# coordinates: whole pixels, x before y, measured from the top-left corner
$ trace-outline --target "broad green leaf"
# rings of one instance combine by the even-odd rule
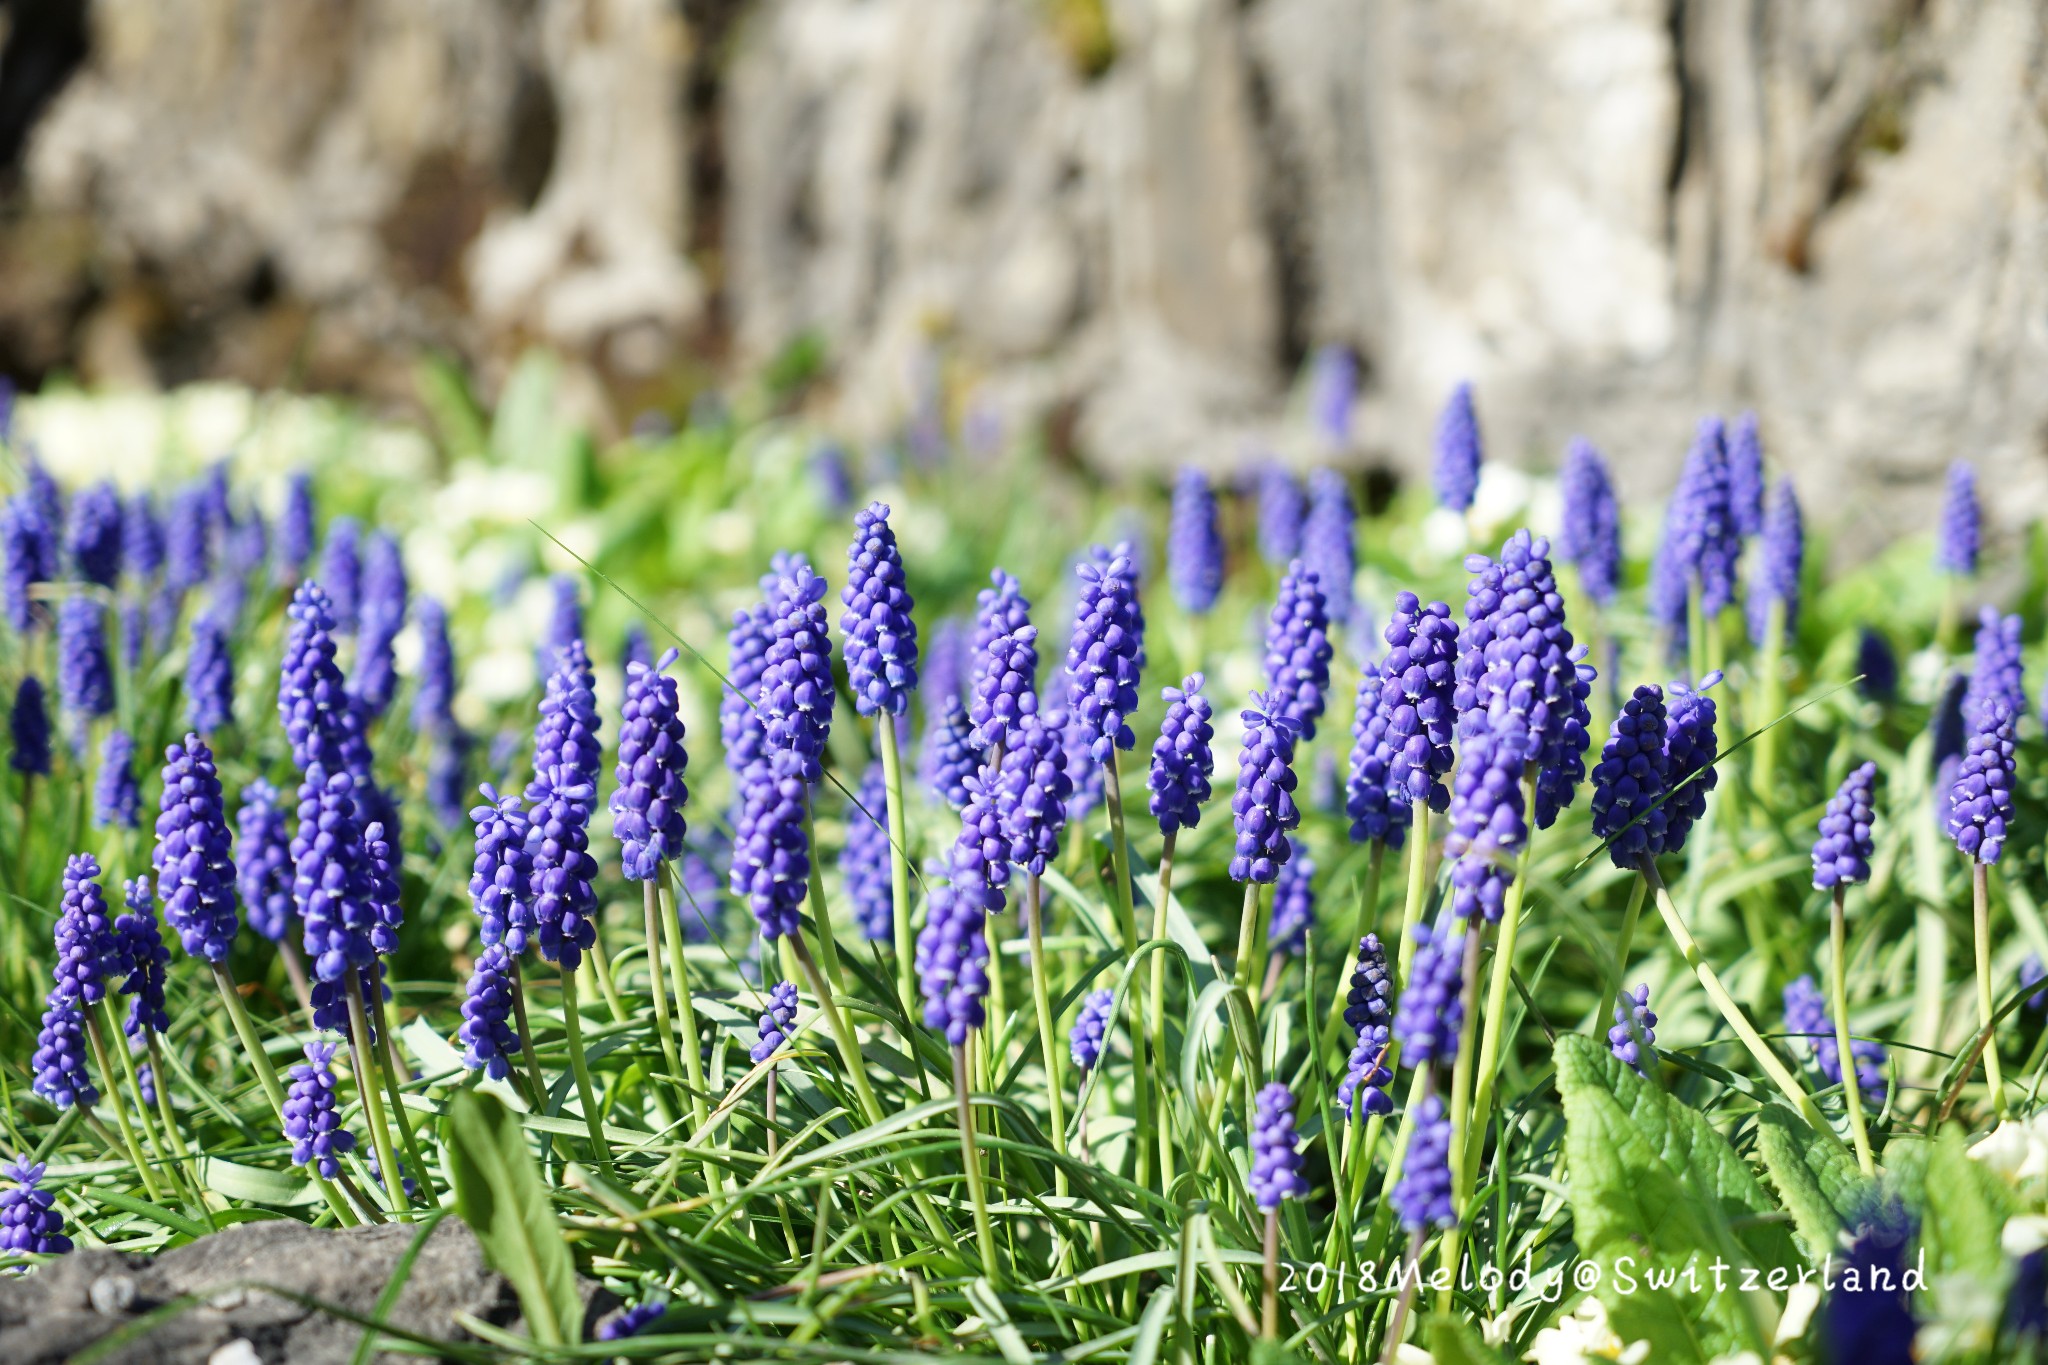
[[[1941,1133],[1928,1151],[1922,1210],[1922,1238],[1931,1262],[1930,1273],[1960,1272],[1989,1279],[2005,1274],[2005,1257],[2001,1247],[2001,1233],[2008,1217],[2019,1210],[2011,1190],[1995,1172],[1968,1155],[1966,1143],[1960,1128],[1952,1126]]]
[[[1127,1359],[1129,1365],[1155,1365],[1173,1303],[1173,1285],[1161,1285],[1152,1295],[1138,1323],[1138,1330]]]
[[[458,1092],[449,1103],[444,1147],[458,1214],[475,1232],[488,1260],[514,1287],[534,1339],[546,1345],[575,1344],[580,1338],[582,1309],[572,1260],[518,1118],[495,1098],[468,1090]]]
[[[1877,1183],[1864,1176],[1851,1157],[1837,1143],[1820,1140],[1804,1120],[1782,1105],[1767,1105],[1758,1115],[1758,1146],[1771,1182],[1794,1221],[1795,1235],[1808,1262],[1817,1263],[1836,1246],[1842,1228],[1870,1207],[1877,1196]]]
[[[1302,1359],[1298,1354],[1279,1341],[1260,1338],[1253,1341],[1250,1359],[1253,1365],[1302,1365]]]
[[[319,1192],[295,1167],[290,1173],[244,1165],[216,1158],[202,1158],[199,1163],[200,1178],[205,1186],[227,1198],[282,1207],[308,1206],[321,1200]]]
[[[1740,1295],[1715,1293],[1708,1269],[1717,1259],[1733,1264],[1794,1265],[1796,1253],[1783,1229],[1751,1226],[1747,1233],[1774,1232],[1785,1254],[1764,1258],[1730,1232],[1727,1219],[1775,1211],[1742,1160],[1702,1116],[1643,1080],[1610,1053],[1581,1035],[1561,1035],[1554,1051],[1566,1120],[1566,1151],[1576,1240],[1583,1256],[1600,1267],[1598,1294],[1623,1340],[1649,1339],[1654,1360],[1705,1362],[1719,1355],[1758,1347],[1757,1326]]]
[[[1436,1365],[1501,1365],[1502,1355],[1484,1343],[1463,1318],[1438,1315],[1429,1322],[1427,1337],[1431,1356]]]

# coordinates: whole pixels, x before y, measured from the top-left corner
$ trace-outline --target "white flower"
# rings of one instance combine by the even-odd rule
[[[2008,1119],[2001,1121],[1994,1131],[1969,1149],[1969,1155],[1982,1162],[2011,1184],[2021,1184],[2048,1176],[2048,1112],[2027,1121]]]
[[[1649,1358],[1650,1343],[1646,1340],[1625,1344],[1608,1323],[1606,1308],[1599,1300],[1590,1297],[1580,1302],[1571,1316],[1560,1318],[1555,1325],[1541,1330],[1523,1358],[1538,1365],[1585,1365],[1589,1362],[1616,1362],[1620,1365],[1640,1365]]]
[[[2012,1217],[2006,1223],[2001,1236],[2001,1245],[2007,1255],[2016,1259],[2026,1256],[2048,1245],[2048,1216],[2031,1214]]]
[[[1787,1294],[1786,1301],[1773,1341],[1773,1347],[1782,1346],[1803,1336],[1820,1302],[1821,1293],[1818,1285],[1810,1281],[1803,1281],[1792,1286]]]

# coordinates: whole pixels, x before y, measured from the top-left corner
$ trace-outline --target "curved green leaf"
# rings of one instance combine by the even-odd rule
[[[476,1233],[488,1262],[513,1285],[533,1337],[544,1345],[574,1344],[580,1340],[582,1311],[572,1259],[518,1118],[496,1098],[463,1089],[450,1101],[444,1147],[457,1213]]]

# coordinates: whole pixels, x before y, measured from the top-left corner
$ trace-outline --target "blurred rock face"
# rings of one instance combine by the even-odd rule
[[[1918,522],[1948,459],[1967,454],[2015,508],[2047,504],[2048,346],[2043,154],[2048,14],[2029,0],[1250,0],[507,0],[331,0],[97,0],[88,56],[29,136],[22,212],[0,244],[0,340],[21,364],[79,361],[102,375],[257,371],[283,354],[318,381],[356,385],[424,343],[491,360],[537,338],[554,342],[615,380],[653,373],[700,345],[755,362],[807,330],[830,341],[843,418],[878,433],[930,401],[932,350],[975,385],[977,410],[1057,415],[1088,452],[1119,461],[1231,460],[1272,433],[1304,354],[1324,341],[1350,345],[1364,363],[1355,453],[1419,467],[1435,408],[1456,379],[1474,379],[1493,452],[1546,462],[1580,429],[1615,457],[1625,494],[1661,495],[1700,410],[1755,405],[1769,444],[1852,530]]]

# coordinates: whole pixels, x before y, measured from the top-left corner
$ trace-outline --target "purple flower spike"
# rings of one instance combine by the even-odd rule
[[[1450,827],[1445,840],[1445,857],[1458,859],[1452,874],[1452,907],[1457,916],[1468,920],[1479,914],[1490,924],[1502,919],[1506,892],[1515,875],[1517,858],[1527,845],[1528,829],[1521,782],[1528,742],[1516,716],[1501,705],[1492,721],[1466,737],[1450,809]]]
[[[573,799],[581,802],[586,820],[593,806],[601,759],[600,724],[594,694],[595,676],[582,642],[574,639],[559,651],[557,666],[549,676],[534,734],[534,776],[525,793],[530,804],[544,801],[550,791],[582,790],[585,794]]]
[[[1094,761],[1091,755],[1092,734],[1070,713],[1059,711],[1048,717],[1047,724],[1060,730],[1067,763],[1067,770],[1073,789],[1067,805],[1068,823],[1081,824],[1104,800],[1105,780],[1102,766]]]
[[[1228,870],[1233,881],[1271,884],[1290,855],[1286,834],[1298,826],[1301,818],[1292,796],[1296,784],[1293,763],[1296,733],[1292,721],[1271,711],[1262,698],[1254,694],[1250,707],[1241,713],[1245,734],[1232,808],[1235,834],[1234,852]]]
[[[295,582],[303,573],[312,556],[315,539],[316,512],[311,473],[298,469],[287,481],[284,507],[278,522],[275,562],[278,580],[282,585]]]
[[[188,734],[182,745],[174,744],[167,749],[153,861],[165,917],[189,955],[217,963],[226,960],[238,927],[234,887],[236,873],[225,816],[221,786],[210,748],[195,734]]]
[[[1456,677],[1459,632],[1445,603],[1433,602],[1424,607],[1414,593],[1404,591],[1397,596],[1394,613],[1384,633],[1390,649],[1381,666],[1384,682],[1381,704],[1387,716],[1387,736],[1391,749],[1388,777],[1390,790],[1404,793],[1410,803],[1426,803],[1432,810],[1443,811],[1449,804],[1449,792],[1443,781],[1454,765],[1453,742],[1457,712]]]
[[[463,1021],[457,1037],[466,1046],[462,1059],[467,1069],[484,1071],[489,1078],[502,1081],[510,1072],[512,1059],[522,1051],[522,1040],[510,1023],[513,1011],[512,988],[513,960],[503,943],[487,945],[476,958],[461,1009]]]
[[[364,560],[362,598],[359,607],[360,629],[352,691],[367,717],[380,717],[388,709],[397,687],[394,642],[406,617],[409,587],[400,548],[389,532],[380,529],[369,536]]]
[[[141,1040],[138,1036],[144,1028],[160,1034],[167,1032],[170,1025],[164,994],[170,955],[162,940],[149,879],[139,876],[123,883],[125,912],[116,918],[113,929],[120,943],[116,953],[128,973],[119,988],[121,994],[133,997],[125,1031],[131,1039]]]
[[[757,1040],[750,1050],[750,1059],[757,1064],[767,1060],[786,1045],[790,1035],[795,1031],[799,992],[793,982],[781,981],[771,989],[764,1012],[758,1017]]]
[[[79,579],[104,588],[113,588],[118,578],[123,560],[122,540],[124,529],[124,514],[119,495],[112,482],[101,482],[80,492],[72,502],[64,536],[64,549]]]
[[[31,776],[49,776],[52,766],[51,731],[41,683],[33,674],[21,678],[10,711],[10,731],[12,746],[9,762],[14,771]]]
[[[765,939],[798,933],[801,906],[807,894],[811,852],[803,821],[806,796],[803,759],[792,750],[778,750],[746,776],[741,815],[735,833],[730,882],[733,893],[747,898]]]
[[[597,1330],[598,1339],[606,1341],[621,1340],[640,1335],[666,1315],[668,1305],[664,1300],[654,1299],[623,1308],[600,1321]]]
[[[339,1044],[315,1040],[304,1045],[306,1061],[293,1066],[283,1113],[283,1133],[292,1144],[293,1163],[314,1168],[321,1177],[331,1179],[341,1172],[341,1157],[355,1148],[355,1136],[342,1124],[339,1100],[331,1063]]]
[[[1186,678],[1180,688],[1162,688],[1162,698],[1169,704],[1153,749],[1148,781],[1150,811],[1158,821],[1162,835],[1198,827],[1202,807],[1211,796],[1211,778],[1214,770],[1212,709],[1202,690],[1206,679],[1199,672]]]
[[[1828,1013],[1826,1002],[1810,974],[1787,984],[1783,993],[1785,1033],[1806,1039],[1807,1049],[1818,1071],[1830,1084],[1842,1084],[1843,1074],[1835,1024]],[[1872,1107],[1883,1104],[1887,1088],[1884,1072],[1886,1056],[1883,1046],[1873,1041],[1851,1039],[1851,1054],[1863,1100]]]
[[[981,888],[931,882],[925,923],[916,942],[915,964],[925,1005],[924,1020],[927,1026],[942,1032],[951,1046],[963,1046],[969,1033],[984,1024],[988,953]]]
[[[1555,546],[1557,558],[1577,566],[1581,588],[1596,605],[1607,606],[1614,600],[1620,583],[1622,560],[1620,509],[1605,462],[1595,448],[1583,438],[1572,438],[1560,476],[1563,510]]]
[[[1666,777],[1671,795],[1662,808],[1665,815],[1665,835],[1660,852],[1678,852],[1683,846],[1692,825],[1705,815],[1708,794],[1717,786],[1718,774],[1713,766],[1718,756],[1715,702],[1704,693],[1722,680],[1721,672],[1710,672],[1696,690],[1675,682],[1669,686],[1666,713]]]
[[[1350,1118],[1391,1114],[1394,1105],[1385,1090],[1393,1080],[1393,1073],[1384,1064],[1392,1040],[1388,1024],[1366,1024],[1357,1031],[1355,1043],[1337,1093],[1337,1106]]]
[[[855,514],[855,536],[848,552],[848,575],[840,597],[847,609],[841,618],[849,682],[857,710],[862,715],[905,715],[918,682],[918,646],[912,599],[905,584],[904,569],[896,538],[888,522],[890,508],[878,500]]]
[[[1018,579],[1000,568],[991,571],[991,586],[978,591],[976,619],[969,642],[943,651],[950,658],[943,672],[954,673],[953,661],[963,654],[967,657],[971,673],[965,689],[978,696],[982,692],[985,674],[996,640],[1030,626],[1031,603],[1024,597]],[[958,637],[958,626],[949,619],[941,622],[938,631]],[[935,662],[932,677],[927,679],[928,692],[937,681],[941,670]],[[963,690],[957,681],[949,687],[940,689],[941,694]],[[934,654],[940,653],[935,632]],[[1035,687],[1035,654],[1032,666]],[[927,710],[932,709],[932,702],[927,700]]]
[[[33,1163],[26,1157],[18,1157],[12,1164],[0,1168],[0,1176],[16,1182],[13,1188],[0,1192],[0,1253],[20,1255],[68,1254],[73,1248],[72,1240],[63,1234],[64,1221],[62,1213],[55,1208],[55,1193],[39,1187],[47,1167],[45,1163]]]
[[[53,530],[27,495],[18,495],[0,506],[0,591],[9,623],[17,633],[25,634],[47,616],[28,594],[35,583],[55,580],[57,570]]]
[[[579,585],[574,576],[562,572],[551,576],[548,586],[552,602],[550,615],[536,654],[536,670],[544,680],[557,669],[561,650],[585,638]]]
[[[230,724],[233,718],[233,662],[229,649],[225,624],[210,614],[202,614],[193,622],[185,682],[187,723],[195,732],[209,734]]]
[[[1819,835],[1812,849],[1815,888],[1825,890],[1868,882],[1870,875],[1870,860],[1873,855],[1874,791],[1878,766],[1868,761],[1850,773],[1828,805],[1819,825]]]
[[[2014,713],[2000,701],[1975,725],[1951,788],[1947,830],[1961,852],[1978,863],[1995,864],[1999,859],[2013,810],[2012,792],[2015,769]]]
[[[320,577],[328,596],[335,631],[346,634],[353,634],[357,627],[362,588],[361,584],[362,570],[359,546],[361,527],[353,518],[337,517],[330,522],[323,548]]]
[[[99,881],[100,867],[91,854],[75,854],[68,858],[62,876],[61,909],[54,936],[56,956],[54,975],[56,991],[87,1006],[97,1005],[106,995],[106,980],[111,977],[126,977],[129,968]]]
[[[1118,554],[1110,557],[1106,566],[1090,561],[1076,567],[1082,581],[1066,663],[1069,715],[1088,737],[1088,758],[1097,763],[1108,763],[1117,749],[1133,749],[1136,739],[1126,720],[1137,708],[1143,625],[1138,610],[1136,569],[1129,556]]]
[[[1989,606],[1982,609],[1975,639],[1975,662],[1962,705],[1962,717],[1966,724],[1980,729],[1989,713],[2001,704],[2016,718],[2026,710],[2021,651],[2022,620],[2018,615],[2003,616]]]
[[[454,656],[449,636],[446,608],[434,597],[420,597],[416,613],[416,623],[420,644],[417,685],[412,714],[413,728],[423,734],[444,738],[457,730],[452,710],[457,688]]]
[[[985,912],[994,913],[1004,908],[1001,890],[1009,881],[1011,846],[1002,811],[1001,786],[996,773],[981,773],[967,778],[968,799],[962,811],[962,828],[950,853],[949,865],[956,894],[975,896]]]
[[[1705,617],[1711,620],[1734,599],[1736,563],[1743,548],[1731,501],[1730,474],[1721,419],[1709,416],[1701,421],[1694,444],[1667,509],[1663,543],[1653,569],[1649,600],[1654,617],[1673,634],[1674,648],[1683,648],[1688,628],[1688,594],[1696,585]]]
[[[1751,641],[1759,647],[1765,644],[1770,606],[1783,604],[1785,639],[1790,640],[1796,632],[1805,544],[1802,514],[1793,485],[1789,477],[1780,481],[1773,491],[1762,529],[1762,539],[1745,608]]]
[[[1649,988],[1646,983],[1638,985],[1633,991],[1623,990],[1614,1007],[1614,1026],[1609,1030],[1608,1039],[1611,1052],[1639,1075],[1645,1074],[1645,1059],[1654,1061],[1656,1054],[1654,1050],[1656,1015],[1649,1007]]]
[[[794,752],[800,761],[801,776],[806,785],[819,782],[835,697],[831,664],[831,645],[823,600],[827,584],[806,565],[798,565],[793,575],[781,579],[773,596],[775,615],[765,660],[758,699],[768,749]]]
[[[1448,1229],[1457,1226],[1449,1164],[1451,1124],[1441,1099],[1432,1095],[1419,1106],[1399,1182],[1389,1195],[1403,1228],[1412,1234],[1432,1228]]]
[[[532,860],[526,845],[530,827],[517,795],[501,795],[489,784],[479,788],[485,802],[469,811],[475,829],[474,852],[469,890],[473,907],[480,920],[480,940],[488,946],[503,943],[514,958],[523,953],[535,928],[531,905]]]
[[[360,729],[361,720],[335,659],[334,622],[330,602],[320,584],[309,579],[299,585],[287,613],[291,623],[278,691],[280,717],[297,767],[310,779],[317,767],[321,782],[329,774],[350,769],[365,748]]]
[[[1329,469],[1316,469],[1309,479],[1310,507],[1302,528],[1300,557],[1306,567],[1316,575],[1325,600],[1329,620],[1350,622],[1355,612],[1353,584],[1356,571],[1355,548],[1355,510],[1344,478]]]
[[[113,675],[101,605],[87,596],[68,596],[59,608],[57,632],[57,676],[61,709],[75,722],[84,722],[111,714],[114,707]]]
[[[1434,470],[1434,486],[1442,506],[1463,514],[1472,506],[1478,485],[1482,461],[1482,446],[1470,382],[1461,382],[1453,390],[1440,417],[1436,435],[1436,460]]]
[[[1394,785],[1391,777],[1395,748],[1389,733],[1390,707],[1387,701],[1386,680],[1379,665],[1368,662],[1362,668],[1356,698],[1352,732],[1354,740],[1345,787],[1345,813],[1351,818],[1350,835],[1353,842],[1378,840],[1390,848],[1401,848],[1413,816],[1407,790]]]
[[[164,530],[157,515],[154,496],[146,490],[134,495],[125,506],[122,537],[123,571],[138,585],[148,583],[163,568],[166,552]]]
[[[59,990],[53,990],[47,999],[31,1067],[33,1092],[60,1111],[77,1105],[90,1109],[98,1103],[100,1096],[89,1077],[86,1062],[85,1016],[79,1003]]]
[[[969,738],[973,749],[985,751],[1013,746],[1021,729],[1038,714],[1036,628],[1028,622],[992,638],[974,662],[969,720],[973,723]],[[939,703],[949,716],[951,707],[947,702]]]
[[[134,742],[124,731],[116,729],[108,732],[101,746],[99,768],[95,785],[93,823],[99,829],[117,828],[131,830],[139,827],[141,800],[133,766]]]
[[[661,864],[680,856],[686,832],[684,808],[687,803],[685,728],[680,716],[678,686],[664,671],[677,660],[678,650],[666,650],[654,667],[631,664],[624,701],[615,777],[619,785],[610,799],[614,836],[620,843],[624,874],[629,880],[644,881],[657,877]]]
[[[1341,449],[1349,444],[1352,408],[1358,388],[1358,366],[1356,357],[1347,345],[1331,343],[1317,347],[1309,380],[1308,410],[1311,421],[1318,433],[1333,447]]]
[[[1178,604],[1191,615],[1205,615],[1213,608],[1223,582],[1225,549],[1219,527],[1216,497],[1207,476],[1199,469],[1183,468],[1175,485],[1170,514],[1167,547],[1167,576]]]
[[[1315,921],[1316,899],[1312,883],[1316,868],[1303,841],[1291,834],[1285,838],[1290,851],[1275,880],[1268,935],[1270,952],[1277,956],[1298,956],[1305,948],[1308,933]]]
[[[1070,1053],[1075,1066],[1084,1073],[1093,1069],[1098,1065],[1114,1020],[1114,991],[1101,988],[1087,996],[1070,1034]]]
[[[846,839],[840,866],[863,937],[872,942],[886,942],[893,937],[893,912],[892,859],[886,812],[887,790],[882,764],[870,763],[854,798],[845,813]]]
[[[1283,566],[1300,555],[1306,500],[1300,486],[1288,471],[1276,465],[1266,465],[1258,475],[1258,542],[1261,556],[1271,565]]]
[[[946,698],[958,696],[965,701],[973,696],[973,684],[979,681],[983,653],[994,636],[984,638],[981,624],[976,625],[972,635],[977,644],[969,646],[967,629],[957,617],[942,617],[934,624],[921,666],[919,695],[927,724],[940,713]],[[1020,596],[1015,602],[1029,608]],[[985,588],[980,595],[985,599],[990,595]],[[1026,623],[1020,614],[1019,625]]]
[[[981,768],[981,755],[975,751],[972,736],[973,730],[965,707],[957,696],[948,696],[943,703],[943,713],[938,722],[927,729],[925,747],[920,757],[919,777],[930,793],[941,802],[958,810],[966,801],[966,779]]]
[[[1737,532],[1746,539],[1763,533],[1766,525],[1765,482],[1757,418],[1753,412],[1745,412],[1738,417],[1727,438],[1731,515]]]
[[[1332,651],[1328,638],[1330,622],[1317,576],[1296,560],[1282,581],[1266,629],[1264,666],[1268,702],[1294,722],[1302,740],[1314,739],[1317,721],[1326,707]]]
[[[758,697],[773,618],[765,604],[757,604],[754,608],[735,612],[728,635],[727,686],[719,698],[720,734],[726,768],[739,787],[765,751],[765,730],[762,716],[753,700]]]
[[[1434,1062],[1447,1065],[1455,1060],[1464,1015],[1461,997],[1465,935],[1433,933],[1427,924],[1418,924],[1414,934],[1418,946],[1411,963],[1407,986],[1401,996],[1391,1029],[1402,1047],[1401,1064],[1410,1070]]]
[[[536,944],[542,957],[574,972],[595,941],[597,904],[593,883],[598,868],[588,852],[588,826],[594,803],[594,784],[567,763],[552,768],[538,780],[527,833],[527,849],[532,861],[529,884]],[[565,667],[576,650],[564,650]]]
[[[354,779],[344,771],[328,776],[323,784],[303,783],[300,790],[298,833],[294,840],[294,900],[302,922],[302,946],[320,983],[341,982],[350,967],[367,968],[376,960],[372,932],[381,928],[370,857],[356,805]],[[329,1016],[315,1018],[320,1027],[344,1027],[345,1012],[340,1001]],[[178,919],[167,914],[175,928]]]
[[[1294,1096],[1286,1085],[1275,1082],[1262,1087],[1257,1096],[1251,1140],[1252,1161],[1246,1184],[1257,1207],[1264,1211],[1276,1210],[1283,1199],[1305,1199],[1310,1189],[1301,1172],[1304,1159],[1298,1149]]]
[[[286,819],[276,788],[259,777],[243,788],[237,818],[237,888],[251,928],[269,941],[281,942],[289,932],[295,911],[291,893],[293,873]]]
[[[1949,469],[1935,557],[1936,570],[1957,576],[1974,577],[1978,568],[1981,540],[1981,516],[1974,469],[1968,462],[1957,460]]]
[[[1608,854],[1617,868],[1636,870],[1665,849],[1667,813],[1662,801],[1671,784],[1666,749],[1667,721],[1662,689],[1652,684],[1639,685],[1615,719],[1609,739],[1592,774],[1593,790],[1591,809],[1594,835],[1608,842]]]
[[[1023,729],[1014,748],[1005,753],[1001,769],[999,805],[1008,846],[1008,859],[1033,875],[1042,874],[1048,864],[1056,858],[1073,786],[1067,771],[1067,757],[1059,730],[1035,717]]]

